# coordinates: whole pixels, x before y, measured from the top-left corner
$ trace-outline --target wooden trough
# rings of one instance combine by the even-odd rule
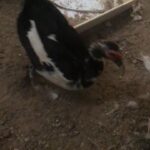
[[[83,22],[75,26],[75,27],[79,33],[81,33],[88,30],[89,29],[107,20],[108,20],[113,17],[120,14],[125,11],[132,7],[132,6],[135,1],[136,0],[125,0],[127,1],[122,4],[107,11],[93,18]]]
[[[124,11],[132,7],[132,6],[135,1],[136,0],[96,0],[104,6],[104,10],[106,6],[105,7],[105,3],[108,1],[113,4],[111,7],[106,9],[107,10],[102,13],[97,13],[89,17],[88,17],[82,13],[77,13],[77,16],[74,17],[74,19],[70,18],[69,15],[66,14],[71,12],[69,10],[65,10],[59,7],[58,8],[66,17],[70,23],[71,24],[75,27],[78,32],[81,33],[88,30],[97,25],[98,25],[103,22],[110,19],[111,18],[117,15],[118,15]],[[50,0],[52,1],[56,3],[56,4],[60,3],[60,5],[63,5],[63,2],[68,4],[67,6],[65,7],[69,8],[71,6],[68,6],[69,4],[70,3],[72,4],[74,2],[74,5],[78,5],[77,1],[78,2],[80,1],[76,0],[72,1],[66,0]],[[84,15],[83,16],[83,18],[85,17],[86,19],[78,18],[78,16],[78,14]],[[113,3],[118,2],[120,1],[122,3],[115,3],[118,5],[116,5]],[[90,1],[86,1],[89,5],[90,3]],[[76,23],[76,21],[77,17],[78,19]],[[87,14],[89,15],[88,12]],[[85,2],[85,0],[83,1]],[[73,22],[75,23],[72,23]]]

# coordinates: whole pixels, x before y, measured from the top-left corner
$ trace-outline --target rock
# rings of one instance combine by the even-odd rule
[[[85,144],[86,143],[82,142],[80,144],[80,148],[83,148]]]
[[[28,142],[29,140],[29,138],[27,137],[23,139],[25,140],[23,141]]]
[[[59,97],[58,93],[52,91],[49,95],[49,98],[53,100],[57,100]]]
[[[56,119],[54,123],[52,125],[53,127],[58,128],[62,125],[61,121],[58,119]]]
[[[133,20],[136,21],[140,21],[144,18],[142,16],[138,15],[134,15]]]
[[[20,53],[17,55],[20,57],[23,55]]]
[[[146,70],[150,72],[150,56],[143,56],[143,59],[144,65],[146,69]]]
[[[138,108],[138,103],[134,101],[129,101],[127,104],[128,109],[129,108],[136,109]]]

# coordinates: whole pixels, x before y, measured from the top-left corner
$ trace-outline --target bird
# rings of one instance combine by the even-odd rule
[[[122,54],[119,46],[115,42],[111,41],[106,41],[96,42],[92,43],[88,48],[84,41],[81,37],[79,33],[69,23],[65,17],[56,7],[50,0],[25,0],[23,7],[17,18],[17,27],[18,37],[29,58],[32,68],[29,73],[34,72],[47,80],[47,82],[51,82],[58,86],[67,90],[80,90],[88,88],[96,82],[96,80],[102,72],[104,68],[104,58],[111,60],[120,67],[123,66],[123,59]]]

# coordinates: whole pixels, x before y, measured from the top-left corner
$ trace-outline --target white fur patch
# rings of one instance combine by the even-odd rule
[[[27,34],[27,36],[34,51],[38,57],[41,63],[43,63],[50,64],[51,62],[51,61],[47,55],[46,50],[45,52],[44,47],[41,40],[38,32],[36,26],[35,22],[32,20],[30,20],[31,25],[31,29],[30,30]]]
[[[49,81],[67,90],[76,90],[83,89],[83,87],[82,86],[78,87],[75,83],[75,85],[68,84],[71,83],[69,80],[66,80],[66,81],[61,78],[60,77],[56,72],[49,72],[42,70],[44,71],[41,71],[37,70],[37,73],[42,76]]]
[[[52,34],[48,36],[48,39],[52,40],[56,42],[58,42],[55,34]]]
[[[45,49],[44,50],[44,46],[40,38],[36,25],[35,21],[31,20],[30,21],[31,25],[31,29],[30,30],[27,34],[27,36],[33,49],[35,53],[38,57],[41,63],[42,65],[42,63],[46,63],[47,65],[51,65],[55,69],[54,72],[49,72],[45,70],[41,71],[38,71],[37,69],[37,73],[38,73],[45,78],[50,81],[57,85],[61,86],[61,87],[69,89],[68,88],[68,83],[70,83],[70,81],[65,78],[62,72],[60,72],[60,71],[48,56]]]

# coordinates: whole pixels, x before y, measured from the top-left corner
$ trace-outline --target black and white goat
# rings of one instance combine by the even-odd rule
[[[29,57],[33,67],[38,74],[42,76],[46,79],[50,81],[59,86],[69,90],[73,90],[82,89],[90,86],[95,80],[103,70],[103,64],[102,57],[107,58],[112,60],[120,66],[122,65],[122,57],[118,47],[115,43],[111,42],[102,42],[93,44],[88,50],[86,47],[80,36],[74,28],[70,26],[65,18],[55,6],[48,0],[25,0],[23,9],[20,14],[17,21],[19,38]]]

